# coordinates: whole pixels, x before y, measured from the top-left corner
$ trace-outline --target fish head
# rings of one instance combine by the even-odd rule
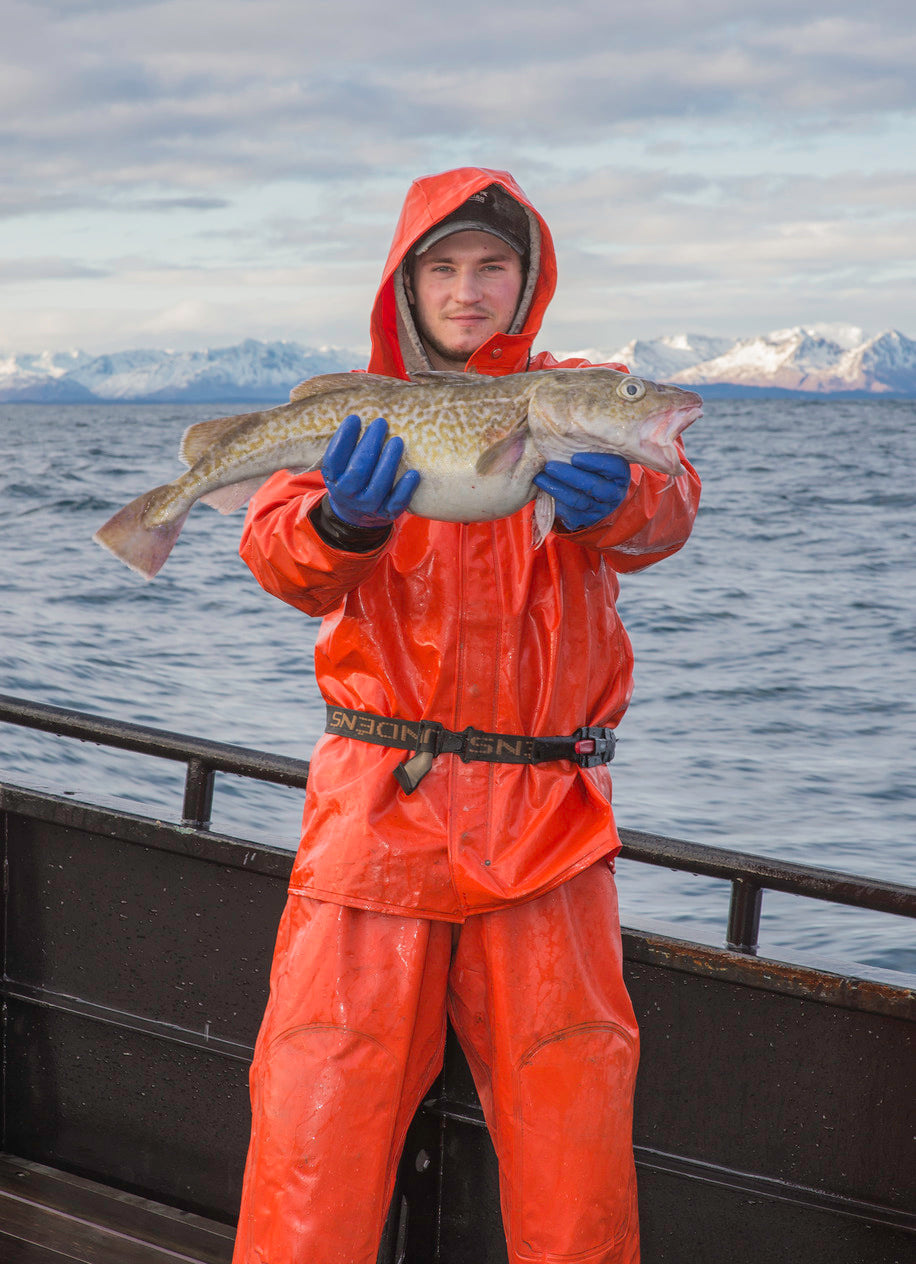
[[[529,424],[534,442],[545,459],[569,459],[575,452],[596,451],[617,453],[629,461],[676,477],[685,470],[676,440],[702,412],[702,398],[694,392],[669,384],[661,384],[616,370],[599,367],[552,371],[542,375],[546,380],[535,387],[529,408]]]

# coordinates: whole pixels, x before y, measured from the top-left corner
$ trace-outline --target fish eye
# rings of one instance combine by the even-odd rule
[[[634,377],[625,377],[618,385],[616,389],[619,397],[626,401],[637,401],[643,398],[646,393],[646,388],[645,383]]]

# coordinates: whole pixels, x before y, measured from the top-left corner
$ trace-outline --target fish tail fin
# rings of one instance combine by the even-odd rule
[[[180,533],[188,514],[187,509],[176,518],[160,524],[147,525],[146,518],[160,494],[173,491],[171,485],[167,484],[141,495],[113,515],[92,537],[96,542],[110,551],[132,569],[147,579],[152,579],[166,561]]]

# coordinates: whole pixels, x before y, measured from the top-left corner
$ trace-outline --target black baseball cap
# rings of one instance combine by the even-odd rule
[[[498,185],[491,185],[474,194],[425,234],[412,248],[412,255],[419,256],[446,237],[462,231],[473,230],[484,231],[501,239],[523,258],[527,254],[529,243],[529,227],[527,213],[520,204]]]

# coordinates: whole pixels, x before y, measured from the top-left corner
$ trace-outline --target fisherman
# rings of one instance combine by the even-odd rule
[[[321,474],[279,472],[254,496],[247,516],[240,553],[266,591],[323,620],[315,652],[317,680],[328,706],[328,729],[312,757],[302,830],[271,974],[271,992],[251,1071],[253,1123],[233,1264],[374,1264],[407,1128],[441,1066],[448,1015],[469,1062],[499,1161],[501,1203],[510,1264],[574,1258],[582,1264],[632,1264],[640,1258],[631,1119],[639,1032],[624,984],[613,859],[618,849],[607,761],[632,689],[633,651],[615,610],[619,572],[637,571],[683,547],[696,514],[700,483],[689,464],[676,479],[601,453],[550,463],[534,481],[556,499],[556,523],[541,549],[532,549],[532,505],[498,521],[464,525],[421,518],[406,512],[419,475],[399,472],[403,447],[381,420],[345,418],[332,441]],[[499,375],[585,365],[531,351],[557,277],[548,227],[508,173],[464,167],[415,181],[407,196],[372,312],[370,372],[401,378],[432,370]]]

